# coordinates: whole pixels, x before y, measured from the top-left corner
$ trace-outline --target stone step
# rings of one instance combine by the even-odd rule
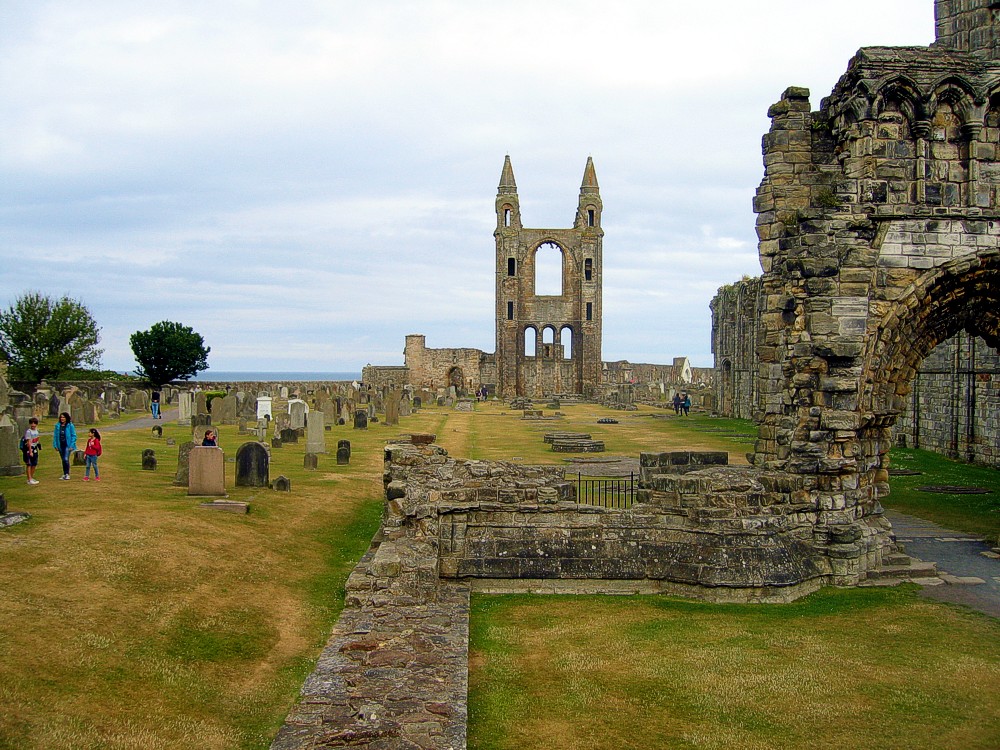
[[[904,564],[884,564],[876,569],[869,571],[867,577],[867,581],[907,581],[917,578],[929,578],[937,576],[936,563],[922,561],[907,557],[908,563]]]

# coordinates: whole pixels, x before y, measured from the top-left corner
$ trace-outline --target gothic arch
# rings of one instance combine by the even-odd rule
[[[934,347],[962,330],[981,337],[993,348],[1000,346],[1000,249],[994,248],[975,257],[958,259],[942,266],[910,286],[875,325],[863,384],[861,412],[892,417],[902,411],[903,401],[920,364]]]

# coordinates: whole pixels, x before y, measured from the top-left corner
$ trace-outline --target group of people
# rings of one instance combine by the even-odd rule
[[[672,402],[675,414],[687,416],[689,415],[691,404],[690,396],[686,393],[675,393]]]
[[[61,459],[63,473],[61,480],[70,480],[70,459],[73,452],[77,450],[77,433],[69,413],[64,412],[59,415],[58,422],[53,432],[53,447],[58,453]],[[35,417],[31,417],[20,444],[27,475],[27,482],[30,486],[40,484],[35,477],[41,444],[38,428],[39,420]],[[90,428],[84,452],[85,456],[85,472],[84,481],[89,481],[92,468],[95,480],[100,481],[98,458],[103,452],[100,434],[97,429]]]

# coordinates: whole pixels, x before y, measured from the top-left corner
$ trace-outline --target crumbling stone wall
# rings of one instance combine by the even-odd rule
[[[757,380],[759,365],[756,352],[760,330],[761,278],[746,278],[720,288],[710,304],[712,315],[712,347],[715,375],[713,380],[716,410],[722,416],[749,419],[753,418],[757,400]]]
[[[473,394],[483,385],[492,385],[496,383],[495,357],[475,348],[445,348],[433,349],[427,348],[425,336],[417,334],[406,335],[404,354],[412,385],[431,389],[454,386],[462,394]]]

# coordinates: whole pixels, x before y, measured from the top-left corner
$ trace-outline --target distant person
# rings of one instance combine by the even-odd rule
[[[681,412],[682,401],[681,397],[679,393],[675,393],[675,394],[672,400],[673,406],[675,413],[679,415]]]
[[[205,432],[202,444],[202,446],[214,447],[218,447],[217,436],[213,430],[210,429]]]
[[[70,480],[70,456],[77,448],[76,442],[77,438],[75,426],[73,424],[69,413],[63,412],[59,416],[53,435],[53,447],[58,451],[62,461],[63,475],[60,479]]]
[[[159,391],[153,390],[151,396],[151,404],[152,418],[157,419],[161,419],[160,412],[160,407],[161,395]]]
[[[686,392],[683,396],[682,407],[684,416],[689,416],[689,412],[691,405],[691,400],[689,395]]]
[[[28,423],[28,427],[25,431],[21,441],[21,447],[23,459],[26,468],[27,480],[27,484],[32,485],[36,485],[40,483],[34,477],[38,462],[38,456],[40,445],[38,426],[38,418],[31,417]]]
[[[91,468],[93,468],[95,481],[100,481],[97,458],[102,454],[101,436],[96,428],[91,428],[85,450],[85,475],[82,481],[89,481],[89,475]]]

